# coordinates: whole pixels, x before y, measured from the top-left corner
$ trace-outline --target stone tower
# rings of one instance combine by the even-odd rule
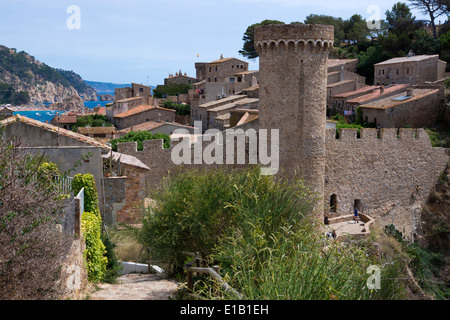
[[[259,79],[260,87],[259,116],[259,129],[279,129],[280,153],[279,157],[281,174],[291,178],[296,171],[322,198],[324,192],[325,168],[326,103],[327,69],[328,53],[333,46],[334,34],[334,27],[322,25],[291,24],[293,25],[271,25],[255,27],[254,44],[259,56]],[[320,210],[323,201],[319,201],[316,209]]]

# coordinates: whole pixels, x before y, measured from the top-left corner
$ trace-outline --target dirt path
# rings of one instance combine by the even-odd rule
[[[90,293],[90,300],[169,300],[169,297],[173,295],[179,285],[179,284],[173,281],[162,278],[154,274],[127,274],[118,278],[119,284],[101,284],[97,285],[100,290]]]

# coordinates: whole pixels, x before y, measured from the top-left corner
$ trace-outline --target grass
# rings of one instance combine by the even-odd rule
[[[152,250],[153,257],[170,259],[179,269],[187,261],[183,251],[202,252],[208,265],[220,265],[222,278],[247,299],[255,300],[344,299],[401,299],[404,295],[405,287],[400,277],[405,262],[370,254],[369,247],[361,244],[333,242],[328,243],[320,232],[318,223],[310,212],[316,196],[298,180],[286,181],[267,176],[259,176],[259,170],[225,172],[220,170],[200,171],[195,170],[172,176],[161,190],[154,192],[152,197],[157,203],[156,210],[146,216],[139,237],[140,241]],[[226,292],[212,292],[210,278],[203,276],[196,279],[195,293],[208,299],[235,299]],[[371,265],[379,265],[383,276],[380,290],[375,291],[367,289],[367,268]],[[181,268],[180,276],[184,274]]]

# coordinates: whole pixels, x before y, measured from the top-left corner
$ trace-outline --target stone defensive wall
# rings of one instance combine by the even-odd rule
[[[384,225],[392,223],[407,236],[414,234],[420,211],[440,175],[446,168],[449,158],[444,148],[432,147],[429,137],[424,129],[400,128],[401,129],[387,128],[378,129],[362,128],[359,135],[357,129],[340,129],[338,137],[335,129],[326,129],[325,154],[325,175],[323,201],[326,215],[331,218],[352,214],[356,204],[361,214],[369,215]],[[255,154],[249,147],[247,136],[244,146],[235,139],[233,158],[227,164],[225,144],[223,146],[223,157],[222,164],[214,163],[206,163],[205,159],[195,159],[195,146],[190,147],[190,164],[177,164],[172,161],[172,152],[181,141],[172,141],[170,149],[163,149],[163,140],[152,140],[144,141],[144,149],[137,152],[137,142],[118,143],[118,152],[134,156],[146,164],[150,169],[145,175],[145,190],[151,190],[160,186],[164,178],[179,170],[200,169],[210,169],[225,167],[230,169],[247,168],[255,164],[249,162],[250,156]],[[197,145],[199,153],[211,153],[211,141],[203,141],[203,145]],[[336,200],[335,211],[330,210],[330,200],[333,194]],[[237,152],[245,147],[245,160],[240,159]],[[261,164],[256,150],[257,161],[263,168],[267,163]],[[284,170],[280,163],[279,174]]]
[[[352,214],[356,203],[360,211],[371,216],[384,224],[394,223],[398,229],[408,236],[415,232],[415,218],[411,219],[414,212],[425,204],[430,192],[441,174],[446,168],[449,158],[444,148],[432,147],[429,137],[424,129],[400,128],[384,128],[379,131],[375,129],[361,129],[359,138],[356,129],[341,129],[338,138],[335,129],[326,129],[326,161],[324,203],[330,217]],[[335,209],[330,210],[333,194],[335,198]]]

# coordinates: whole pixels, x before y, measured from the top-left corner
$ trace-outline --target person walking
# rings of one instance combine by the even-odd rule
[[[358,223],[359,218],[358,217],[358,209],[355,208],[354,213],[354,215],[353,220],[356,222],[354,223]]]

